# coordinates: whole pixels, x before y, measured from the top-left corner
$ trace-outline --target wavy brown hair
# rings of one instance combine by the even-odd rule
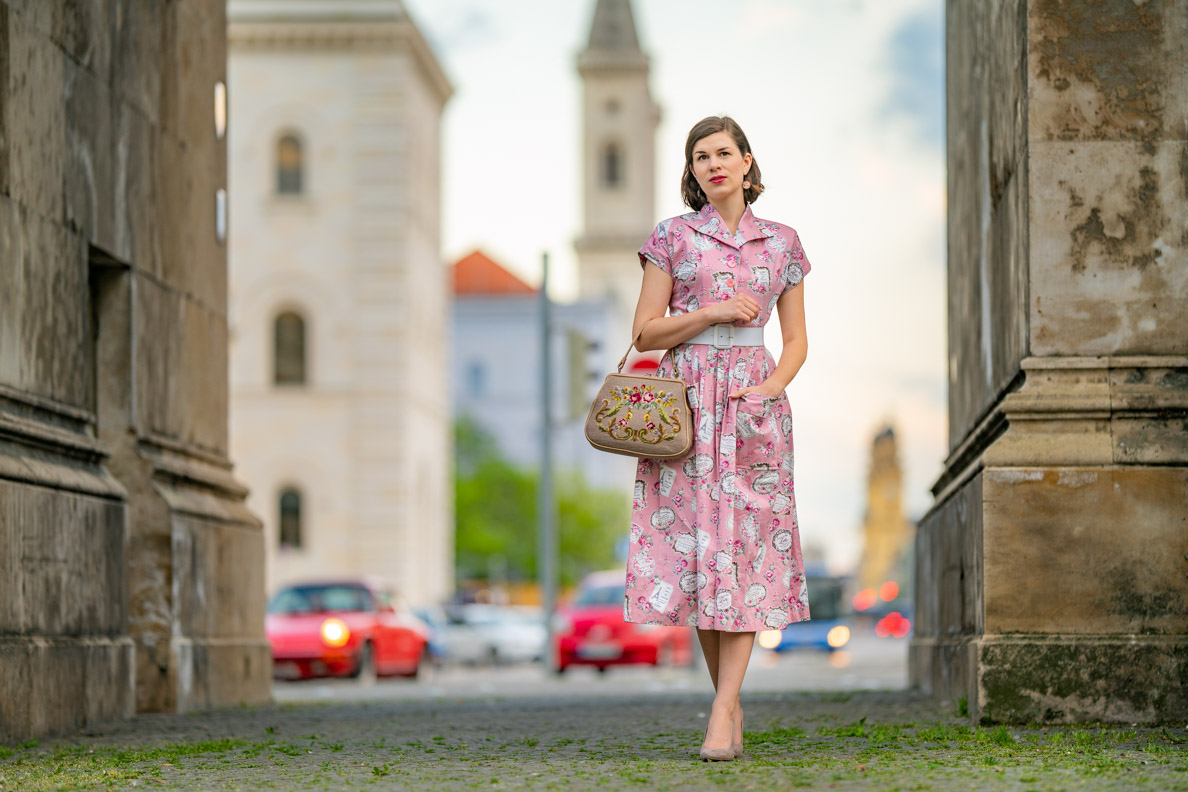
[[[723,131],[729,133],[736,144],[741,156],[752,154],[752,162],[749,170],[745,177],[750,183],[750,187],[744,189],[744,199],[746,204],[752,204],[764,190],[758,165],[745,134],[739,125],[730,116],[709,116],[696,123],[689,132],[685,146],[685,165],[681,182],[683,202],[695,211],[700,211],[708,201],[693,172],[692,159],[693,150],[696,143],[707,136]]]

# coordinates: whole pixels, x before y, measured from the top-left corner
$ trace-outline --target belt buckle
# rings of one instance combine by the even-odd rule
[[[717,324],[713,326],[713,347],[720,349],[728,349],[734,346],[734,333],[735,327],[731,324]]]

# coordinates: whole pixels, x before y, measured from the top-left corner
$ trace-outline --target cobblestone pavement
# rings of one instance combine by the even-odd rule
[[[793,788],[859,790],[1188,790],[1188,728],[975,728],[953,708],[908,692],[861,692],[755,693],[745,697],[747,755],[739,761],[705,764],[696,759],[710,698],[702,693],[679,693],[550,697],[413,699],[362,703],[287,704],[187,715],[153,715],[105,725],[76,736],[0,752],[0,790],[147,788],[186,790],[292,789],[461,790],[687,790],[708,789],[781,790]]]

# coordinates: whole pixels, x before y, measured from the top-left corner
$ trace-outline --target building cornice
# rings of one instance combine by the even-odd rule
[[[453,89],[438,60],[416,26],[406,17],[397,19],[388,18],[371,21],[276,21],[245,18],[231,21],[228,26],[228,47],[233,52],[260,51],[376,51],[409,49],[442,105],[452,96]]]
[[[276,22],[291,21],[362,21],[402,19],[408,17],[401,0],[227,0],[227,15],[229,22],[254,21]]]

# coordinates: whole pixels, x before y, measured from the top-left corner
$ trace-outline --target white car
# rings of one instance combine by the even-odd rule
[[[473,604],[436,609],[430,621],[445,662],[502,664],[538,660],[542,657],[546,640],[546,629],[541,620],[514,608],[485,604]]]

